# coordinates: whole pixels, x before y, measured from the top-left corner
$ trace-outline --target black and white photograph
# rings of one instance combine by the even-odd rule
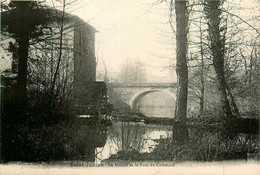
[[[0,33],[0,175],[54,175],[59,174],[68,175],[99,174],[164,175],[208,175],[212,174],[217,175],[260,175],[259,151],[260,145],[259,128],[260,106],[260,0],[1,0]]]

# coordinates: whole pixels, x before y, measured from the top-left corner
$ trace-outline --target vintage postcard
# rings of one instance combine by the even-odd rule
[[[0,132],[0,174],[154,174],[158,175],[175,174],[260,174],[259,161],[260,72],[259,45],[260,27],[259,2],[254,0],[242,1],[236,0],[51,0],[1,0],[0,47],[1,101]]]

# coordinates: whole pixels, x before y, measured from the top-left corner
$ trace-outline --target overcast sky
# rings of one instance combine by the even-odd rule
[[[168,12],[164,3],[158,4],[153,4],[159,0],[77,0],[77,2],[70,6],[67,6],[65,10],[70,13],[75,14],[90,24],[98,30],[96,34],[96,54],[99,57],[98,72],[102,72],[104,69],[101,59],[103,59],[106,64],[108,71],[108,76],[115,77],[119,72],[121,66],[126,63],[128,59],[134,60],[138,60],[144,63],[147,74],[148,81],[167,82],[176,81],[175,70],[169,67],[175,63],[175,41],[172,37],[173,35],[170,27],[168,23]],[[259,0],[249,0],[245,1],[235,0],[234,0],[228,2],[240,2],[244,6],[256,6],[251,2],[255,2]],[[238,11],[237,13],[242,16],[249,15],[250,11]],[[256,15],[254,11],[251,15]],[[67,2],[73,0],[66,0]]]
[[[127,59],[138,60],[144,63],[147,74],[148,81],[167,82],[176,81],[175,69],[169,67],[175,63],[175,40],[168,22],[168,12],[165,3],[153,4],[159,0],[78,0],[78,2],[68,9],[92,25],[99,31],[96,35],[96,48],[99,59],[103,58],[107,66],[108,70],[109,76],[115,76],[119,71],[121,66],[126,63]],[[253,9],[249,7],[255,7],[258,0],[249,0],[245,1],[237,0],[229,0],[227,5],[235,6],[235,4],[241,5],[250,9]],[[249,10],[236,10],[233,12],[240,16],[245,17],[249,15],[257,15],[255,11]],[[98,71],[102,71],[103,67],[100,60],[98,66]]]
[[[96,51],[99,57],[99,61],[102,58],[106,64],[108,69],[108,76],[115,76],[119,71],[121,66],[126,63],[127,59],[138,60],[144,63],[147,74],[148,81],[161,81],[168,82],[172,81],[171,75],[169,69],[171,58],[175,58],[172,44],[172,35],[171,30],[168,24],[166,24],[168,19],[164,4],[158,5],[153,5],[156,0],[81,0],[68,9],[80,17],[96,28],[98,32],[96,35]],[[102,71],[103,67],[102,62],[100,61],[99,62],[98,71]]]

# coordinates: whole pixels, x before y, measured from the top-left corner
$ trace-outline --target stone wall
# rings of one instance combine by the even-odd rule
[[[94,85],[96,80],[96,70],[95,47],[95,34],[96,30],[91,26],[81,20],[76,20],[74,26],[74,42],[73,46],[74,54],[74,95],[75,105],[80,106],[86,106],[91,104],[93,100],[92,97],[92,93],[93,89],[92,85]]]

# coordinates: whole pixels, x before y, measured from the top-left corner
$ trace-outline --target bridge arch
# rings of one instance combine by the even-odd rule
[[[151,93],[154,92],[161,92],[166,94],[172,98],[173,98],[174,102],[176,99],[176,94],[171,91],[167,89],[157,89],[148,88],[141,90],[134,94],[130,100],[129,103],[131,109],[134,110],[135,110],[136,104],[138,101],[140,99],[146,95]]]

